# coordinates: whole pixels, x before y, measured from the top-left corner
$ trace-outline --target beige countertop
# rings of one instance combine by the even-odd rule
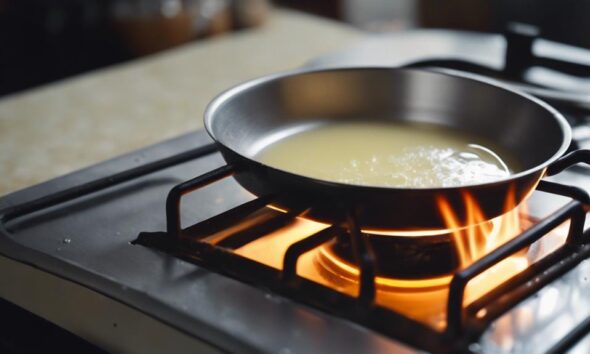
[[[208,102],[221,91],[242,81],[269,73],[298,67],[313,58],[352,45],[360,36],[359,32],[342,24],[286,10],[275,10],[265,26],[190,44],[142,59],[96,71],[9,96],[0,98],[0,196],[110,158],[202,127],[202,114]]]

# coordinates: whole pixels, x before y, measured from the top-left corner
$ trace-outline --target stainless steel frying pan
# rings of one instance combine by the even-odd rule
[[[292,210],[311,210],[305,215],[316,220],[333,222],[344,221],[352,210],[355,214],[361,227],[369,229],[391,229],[408,230],[445,228],[437,203],[437,198],[444,196],[458,215],[465,214],[464,192],[468,192],[479,202],[486,217],[491,218],[502,214],[509,190],[514,189],[517,203],[527,197],[547,171],[557,172],[573,162],[572,157],[557,163],[570,144],[571,131],[564,117],[551,107],[538,99],[475,76],[456,72],[431,72],[412,69],[378,68],[354,68],[284,73],[253,80],[237,86],[220,95],[211,102],[205,113],[205,127],[219,147],[226,161],[234,167],[236,181],[256,195],[275,195],[275,205]],[[390,188],[354,185],[306,177],[263,164],[256,160],[256,153],[269,144],[319,122],[334,123],[360,119],[433,123],[485,137],[510,152],[521,162],[523,170],[505,179],[487,183],[441,188]],[[306,159],[293,150],[292,159]]]

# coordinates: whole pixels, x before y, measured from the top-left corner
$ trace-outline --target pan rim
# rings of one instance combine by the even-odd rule
[[[572,135],[571,128],[564,116],[552,106],[538,98],[513,88],[508,85],[484,76],[451,69],[444,69],[428,70],[416,68],[405,68],[382,66],[368,66],[364,67],[353,66],[346,67],[299,69],[284,71],[249,80],[225,90],[212,99],[205,109],[204,118],[204,127],[209,136],[218,144],[240,157],[260,166],[269,169],[297,178],[334,188],[352,188],[375,192],[384,191],[414,191],[422,193],[431,193],[476,188],[485,188],[510,183],[521,178],[525,178],[543,171],[539,179],[543,177],[545,169],[562,156],[567,150],[571,143]],[[426,73],[453,77],[485,84],[514,94],[537,105],[552,115],[560,128],[563,138],[560,146],[553,155],[540,164],[503,178],[482,183],[472,183],[455,186],[427,187],[423,188],[417,187],[408,188],[404,187],[394,187],[345,183],[302,175],[268,165],[244,155],[218,140],[213,131],[213,122],[218,109],[236,95],[257,86],[268,82],[298,75],[342,71],[381,71],[406,71]]]

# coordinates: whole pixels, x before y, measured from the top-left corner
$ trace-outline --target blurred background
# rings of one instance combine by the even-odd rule
[[[147,55],[188,42],[204,40],[213,36],[228,35],[264,24],[272,15],[271,7],[286,7],[347,23],[363,30],[373,32],[398,31],[418,27],[452,28],[474,31],[501,32],[509,21],[518,21],[533,24],[542,28],[543,37],[583,47],[590,47],[590,1],[580,0],[554,1],[550,0],[338,0],[74,0],[0,0],[0,96],[98,68]]]

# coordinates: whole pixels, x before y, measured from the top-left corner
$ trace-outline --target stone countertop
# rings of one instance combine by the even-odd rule
[[[137,60],[95,71],[23,92],[3,97],[0,103],[0,196],[8,193],[53,178],[116,156],[202,127],[202,114],[207,104],[216,94],[242,81],[273,72],[295,68],[318,56],[346,47],[361,37],[359,32],[342,24],[296,12],[276,9],[264,26],[193,43]]]

